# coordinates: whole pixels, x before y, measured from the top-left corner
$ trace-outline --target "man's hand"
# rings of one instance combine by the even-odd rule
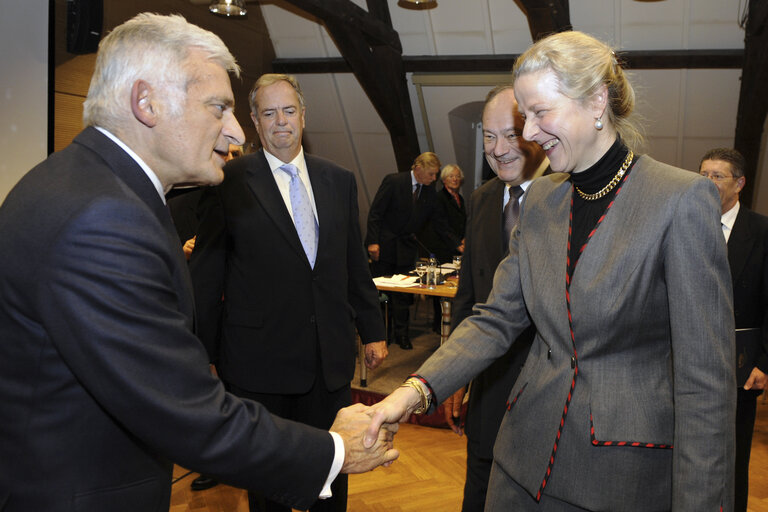
[[[466,392],[466,388],[462,387],[447,399],[443,403],[445,419],[451,430],[460,436],[463,434],[462,425],[457,423],[460,419],[461,411],[464,397]]]
[[[364,345],[365,359],[365,363],[366,367],[372,370],[376,368],[385,360],[388,355],[388,350],[386,340],[376,342],[372,342]]]
[[[373,261],[379,261],[380,253],[380,245],[378,244],[370,244],[367,248],[369,256],[370,256]]]
[[[421,403],[421,398],[419,394],[415,389],[408,387],[399,387],[383,400],[368,408],[368,412],[370,424],[365,434],[363,443],[365,447],[373,446],[379,436],[382,425],[397,423],[406,421],[410,415]]]
[[[754,367],[751,372],[749,377],[743,387],[746,390],[763,390],[768,389],[768,376],[758,368]]]
[[[399,427],[397,424],[386,424],[377,432],[369,446],[363,446],[363,437],[370,422],[370,415],[366,412],[369,408],[359,403],[342,409],[338,413],[330,430],[339,434],[343,438],[345,453],[345,458],[340,473],[361,473],[369,471],[383,464],[389,465],[399,456],[399,452],[393,448],[393,438]]]

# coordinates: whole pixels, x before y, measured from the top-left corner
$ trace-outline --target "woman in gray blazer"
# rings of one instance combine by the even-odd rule
[[[631,118],[635,95],[611,49],[589,35],[568,31],[538,41],[518,59],[513,70],[515,95],[526,122],[522,136],[544,148],[554,173],[531,183],[506,257],[497,269],[491,294],[406,384],[376,406],[370,434],[382,420],[394,421],[424,409],[429,410],[499,357],[529,324],[528,312],[538,331],[528,358],[508,400],[506,413],[496,441],[486,511],[732,511],[735,376],[731,287],[716,188],[706,179],[635,153],[641,138]]]

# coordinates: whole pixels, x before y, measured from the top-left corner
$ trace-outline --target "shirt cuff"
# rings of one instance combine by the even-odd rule
[[[329,432],[333,438],[335,451],[334,458],[330,471],[324,486],[318,498],[323,499],[331,498],[332,494],[330,486],[338,475],[342,467],[345,456],[345,452],[343,440],[339,434],[334,432]]]

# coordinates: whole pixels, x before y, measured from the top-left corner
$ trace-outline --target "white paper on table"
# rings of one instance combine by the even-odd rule
[[[396,287],[407,287],[416,286],[419,284],[417,276],[409,276],[400,274],[396,274],[391,277],[377,277],[372,279],[376,285]]]

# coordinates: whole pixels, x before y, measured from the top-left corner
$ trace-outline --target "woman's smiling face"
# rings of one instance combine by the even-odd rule
[[[600,132],[595,127],[595,121],[600,115],[602,111],[593,101],[573,99],[561,94],[557,76],[549,69],[520,75],[515,81],[514,90],[519,110],[525,119],[523,138],[541,145],[549,159],[551,168],[555,172],[577,173],[585,170],[598,161],[606,149],[598,141]],[[602,118],[606,129],[612,130],[607,120]]]

